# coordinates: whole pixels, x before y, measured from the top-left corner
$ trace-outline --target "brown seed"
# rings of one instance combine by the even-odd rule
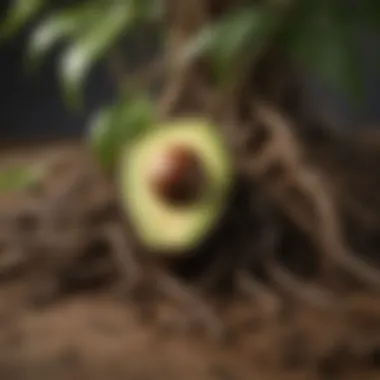
[[[197,201],[205,185],[205,175],[201,160],[189,147],[183,146],[173,146],[157,154],[153,161],[148,174],[148,179],[154,192],[169,204],[178,205],[185,205],[193,203]]]

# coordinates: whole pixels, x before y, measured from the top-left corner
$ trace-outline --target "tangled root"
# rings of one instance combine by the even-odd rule
[[[221,256],[229,270],[238,273],[249,262],[254,270],[281,289],[288,289],[290,293],[304,299],[331,301],[331,292],[351,289],[353,283],[375,290],[380,287],[380,272],[376,267],[378,260],[375,254],[377,247],[368,243],[369,235],[374,236],[379,226],[379,215],[377,205],[377,191],[376,164],[380,157],[380,146],[370,138],[349,135],[323,123],[303,99],[303,92],[294,68],[274,44],[267,49],[261,60],[249,66],[242,55],[237,61],[245,63],[234,68],[238,70],[232,87],[220,89],[210,79],[206,61],[199,61],[177,70],[173,67],[168,73],[168,84],[161,99],[162,117],[190,112],[207,114],[219,122],[236,160],[236,169],[243,181],[245,210],[241,210],[238,217],[231,216],[229,236],[233,236],[232,230],[238,230],[236,240],[241,239],[245,245],[234,244],[224,245],[214,257]],[[186,6],[174,1],[168,2],[169,56],[174,57],[203,24],[245,2],[233,1],[219,1],[217,8],[211,0],[200,0]],[[312,284],[292,275],[285,263],[279,263],[282,241],[293,231],[302,243],[293,242],[293,248],[301,245],[292,261],[305,262],[305,256],[310,256],[314,267]],[[258,192],[266,205],[260,215],[247,205]],[[270,230],[267,234],[254,233],[253,229]],[[370,194],[373,205],[365,204],[365,197]],[[210,271],[220,277],[224,269]],[[217,243],[211,250],[219,250]],[[243,282],[247,284],[245,273]]]
[[[173,262],[165,260],[155,263],[161,278],[155,285],[170,296],[203,310],[203,303],[197,303],[197,295],[209,292],[218,296],[228,293],[249,295],[264,309],[276,308],[286,296],[324,307],[337,305],[337,296],[363,287],[374,292],[380,287],[379,258],[376,254],[380,224],[380,204],[377,190],[380,184],[377,173],[380,162],[380,144],[371,136],[354,136],[340,132],[321,122],[303,101],[303,95],[293,68],[274,45],[253,67],[245,66],[230,88],[221,89],[210,80],[207,62],[203,61],[178,69],[170,64],[170,59],[201,26],[241,2],[201,0],[191,2],[168,0],[169,50],[167,85],[161,98],[161,118],[191,112],[209,115],[218,122],[235,160],[237,183],[229,209],[219,227],[206,243],[189,257]],[[55,179],[46,178],[46,186],[29,196],[24,207],[17,201],[22,210],[18,213],[13,203],[3,202],[9,206],[0,210],[4,234],[0,239],[0,280],[27,269],[35,279],[37,298],[48,289],[50,295],[85,287],[90,288],[100,283],[114,283],[115,277],[121,280],[123,289],[131,289],[143,277],[152,284],[151,262],[141,255],[142,248],[136,241],[118,207],[115,189],[97,170],[91,160],[72,154],[64,166],[54,167]],[[215,322],[212,315],[206,310],[206,318]]]

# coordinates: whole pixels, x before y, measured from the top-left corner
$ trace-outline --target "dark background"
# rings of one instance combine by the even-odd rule
[[[0,46],[0,142],[19,140],[48,140],[52,139],[78,137],[84,132],[88,115],[103,104],[109,102],[114,95],[112,81],[105,64],[101,64],[93,70],[86,89],[86,105],[84,110],[77,114],[68,111],[61,99],[56,73],[56,61],[59,51],[52,54],[37,73],[30,75],[25,72],[24,46],[28,31],[27,29],[15,39],[5,44]],[[374,50],[379,48],[380,40],[377,36],[364,35],[358,37],[357,45],[362,64],[361,70],[366,89],[366,97],[363,105],[359,107],[349,103],[340,95],[323,85],[317,79],[308,77],[306,81],[319,104],[349,126],[358,126],[363,124],[376,124],[380,119],[380,110],[378,106],[380,97],[380,69],[376,67],[371,59]],[[144,57],[138,52],[136,42],[128,41],[125,48],[134,59],[137,64],[139,60],[146,59],[146,48]],[[0,1],[0,18],[3,14],[8,2]]]

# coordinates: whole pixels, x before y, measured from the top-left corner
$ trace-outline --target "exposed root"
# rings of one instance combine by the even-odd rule
[[[268,145],[268,149],[257,160],[252,159],[251,173],[256,176],[265,180],[266,175],[273,165],[281,165],[282,172],[278,173],[282,182],[275,178],[273,183],[268,180],[266,184],[279,204],[300,228],[304,230],[318,247],[323,257],[322,265],[325,271],[330,270],[333,263],[364,281],[374,286],[380,286],[380,272],[356,257],[346,243],[340,225],[333,192],[329,188],[328,184],[319,172],[305,161],[300,151],[296,151],[298,144],[291,131],[291,126],[269,109],[260,110],[260,121],[268,126],[272,135],[272,140]],[[335,277],[337,272],[333,271],[331,275]]]
[[[61,296],[70,291],[117,282],[117,286],[122,287],[124,298],[136,292],[149,297],[141,302],[154,317],[157,300],[162,296],[169,298],[192,319],[201,319],[214,337],[222,335],[223,325],[215,313],[213,304],[207,305],[205,294],[230,299],[243,293],[262,310],[275,314],[285,302],[310,304],[323,310],[332,309],[338,298],[365,285],[368,290],[380,290],[380,277],[378,247],[368,236],[378,234],[380,227],[380,212],[378,167],[380,163],[380,145],[368,137],[360,139],[332,129],[318,120],[304,104],[294,71],[274,43],[253,66],[242,65],[233,85],[222,89],[210,78],[210,68],[206,58],[178,68],[175,64],[179,52],[189,38],[204,24],[243,2],[202,0],[186,1],[167,0],[167,19],[169,30],[168,53],[165,62],[167,82],[160,100],[159,118],[191,113],[206,114],[217,121],[235,160],[236,176],[236,193],[219,227],[206,243],[190,255],[176,262],[147,255],[133,234],[118,207],[116,191],[86,154],[69,156],[63,161],[52,159],[51,175],[43,186],[27,196],[26,204],[5,202],[0,212],[0,222],[4,232],[0,238],[0,280],[5,281],[29,271],[30,275],[42,279],[37,287]],[[292,245],[284,248],[284,239],[294,230],[305,239],[306,243],[296,234],[290,238]],[[295,259],[282,254],[284,250],[294,250]],[[296,271],[291,265],[294,260],[301,262]],[[368,255],[374,260],[373,265],[366,262]],[[311,276],[306,266],[315,266]],[[348,220],[353,229],[348,231]]]
[[[246,207],[236,219],[232,210],[225,220],[232,243],[207,247],[211,250],[218,250],[210,270],[205,268],[206,283],[219,283],[221,278],[228,282],[235,278],[234,273],[248,263],[255,270],[261,272],[261,281],[268,282],[298,298],[326,305],[332,302],[332,294],[336,291],[341,292],[347,281],[347,274],[367,286],[378,289],[380,285],[380,271],[376,267],[378,260],[371,264],[366,262],[366,256],[352,244],[355,236],[348,236],[343,217],[348,213],[358,228],[357,235],[365,234],[365,228],[375,228],[380,213],[365,206],[359,196],[356,184],[362,176],[375,176],[374,171],[380,156],[380,148],[372,142],[370,157],[365,146],[372,138],[361,139],[362,148],[355,145],[355,138],[345,136],[326,125],[314,115],[310,106],[303,101],[301,87],[293,66],[286,60],[274,41],[273,45],[267,48],[259,61],[250,66],[242,65],[234,79],[234,86],[219,88],[211,79],[207,59],[203,59],[176,70],[173,64],[168,71],[169,81],[162,98],[162,117],[190,112],[205,113],[218,121],[236,161],[237,173],[251,183],[243,185],[251,195],[246,196],[246,202],[258,192],[265,193],[267,206],[263,211]],[[277,260],[279,246],[269,247],[260,245],[260,237],[256,230],[269,223],[277,228],[280,235],[286,233],[288,223],[292,223],[308,239],[310,247],[306,247],[299,255],[308,255],[311,248],[317,252],[316,272],[312,286]],[[217,8],[211,0],[204,0],[185,7],[175,2],[168,2],[170,40],[168,53],[173,63],[187,41],[207,22],[244,2],[220,1]],[[366,180],[366,189],[378,185],[375,180]],[[357,163],[344,159],[352,153],[357,158]],[[247,62],[242,54],[236,62]],[[215,240],[222,239],[223,232],[219,232]],[[237,211],[235,203],[230,209]],[[282,222],[277,221],[279,214]],[[365,226],[359,224],[365,220]],[[238,241],[244,241],[243,247]],[[201,249],[199,255],[205,254]]]

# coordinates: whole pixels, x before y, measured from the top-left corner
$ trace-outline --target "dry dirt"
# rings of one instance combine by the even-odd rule
[[[0,264],[0,379],[9,380],[87,379],[126,380],[193,379],[240,380],[362,379],[380,379],[380,304],[376,295],[366,294],[351,294],[325,309],[294,302],[273,295],[269,300],[231,300],[221,311],[225,324],[231,326],[231,332],[224,342],[216,342],[194,331],[186,334],[170,328],[170,323],[142,322],[131,303],[120,297],[117,264],[110,257],[106,246],[92,244],[102,230],[95,220],[98,214],[105,211],[109,201],[106,183],[102,180],[84,188],[74,203],[70,194],[61,190],[70,183],[71,173],[89,173],[88,159],[81,148],[71,146],[24,152],[5,152],[1,158],[2,165],[9,161],[46,159],[53,160],[57,157],[70,157],[66,166],[57,164],[43,186],[25,194],[3,194],[0,198],[1,237]],[[174,311],[163,303],[159,306],[163,316],[172,315]],[[86,205],[99,213],[91,214],[90,221],[84,210]]]

